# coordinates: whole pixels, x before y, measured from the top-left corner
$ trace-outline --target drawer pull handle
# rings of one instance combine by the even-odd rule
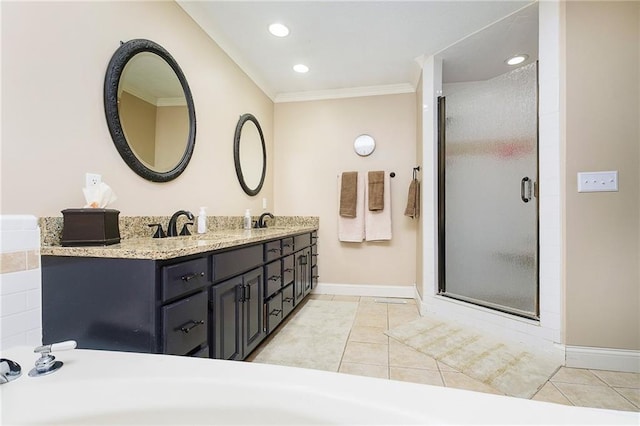
[[[266,252],[271,253],[279,252],[281,250],[277,248],[273,248],[275,249],[270,249]]]
[[[287,268],[282,272],[291,272],[295,270],[292,268]]]
[[[319,256],[317,255],[319,254],[313,254],[310,256],[315,257]]]
[[[199,273],[192,273],[182,276],[181,279],[186,282],[190,281],[192,279],[199,277],[204,277],[205,273],[203,272]]]
[[[278,275],[274,275],[270,277],[269,276],[268,281],[276,281],[280,279],[282,277]]]
[[[282,310],[276,309],[275,309],[268,314],[271,316],[279,316],[282,312]]]
[[[319,278],[319,275],[313,275],[312,278],[317,279]]]
[[[204,320],[194,321],[195,320],[190,320],[190,321],[181,327],[180,326],[180,331],[185,332],[183,333],[187,334],[194,328],[200,325],[204,325]]]
[[[284,298],[283,301],[283,302],[292,303],[293,303],[293,299],[294,301],[293,297],[286,297],[288,298]]]
[[[291,247],[291,244],[287,243],[288,244],[283,244],[283,248],[286,247]]]

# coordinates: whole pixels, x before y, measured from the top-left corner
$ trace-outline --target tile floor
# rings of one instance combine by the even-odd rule
[[[310,295],[311,299],[358,302],[358,309],[342,357],[338,371],[342,373],[368,376],[440,386],[459,388],[483,392],[500,394],[500,392],[424,354],[398,342],[385,335],[385,331],[420,317],[414,300],[406,299],[407,304],[377,303],[370,297],[321,295]],[[640,374],[561,367],[531,399],[563,404],[640,412]],[[252,355],[247,361],[251,361],[272,339],[267,339]]]

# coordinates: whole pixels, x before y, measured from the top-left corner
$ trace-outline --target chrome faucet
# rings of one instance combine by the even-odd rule
[[[266,228],[267,226],[266,222],[265,221],[265,216],[267,216],[271,218],[272,219],[274,219],[274,215],[270,213],[266,212],[262,214],[261,214],[257,222],[256,227],[259,228]]]
[[[0,361],[0,384],[4,384],[16,379],[21,376],[21,368],[19,364],[11,360],[2,358]]]
[[[189,211],[183,210],[179,210],[172,215],[168,224],[167,237],[178,236],[177,227],[177,221],[178,217],[184,215],[190,220],[194,220],[194,215]],[[189,235],[188,233],[184,235]]]

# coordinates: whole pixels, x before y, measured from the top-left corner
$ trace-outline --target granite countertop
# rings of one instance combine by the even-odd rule
[[[247,230],[233,229],[214,231],[203,234],[156,239],[148,237],[123,239],[120,243],[106,246],[62,247],[64,246],[44,246],[39,250],[42,256],[62,256],[141,259],[162,260],[202,253],[253,243],[274,239],[316,230],[318,227],[308,226],[288,226],[286,227],[279,227]]]
[[[274,225],[264,228],[245,230],[241,229],[242,217],[209,217],[206,234],[161,238],[151,238],[153,230],[146,225],[153,223],[167,223],[169,217],[152,217],[146,216],[128,217],[119,218],[121,239],[120,243],[106,246],[85,246],[63,247],[60,242],[63,224],[62,217],[44,217],[39,220],[42,236],[40,255],[47,256],[87,257],[163,260],[202,253],[275,239],[318,230],[319,222],[317,217],[306,217],[294,216],[276,217]]]

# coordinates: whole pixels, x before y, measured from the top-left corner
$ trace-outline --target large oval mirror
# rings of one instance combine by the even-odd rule
[[[159,45],[149,40],[135,39],[122,44],[111,58],[105,78],[104,95],[105,110],[108,127],[115,145],[122,158],[134,172],[146,179],[157,182],[165,182],[176,178],[185,170],[194,150],[196,125],[194,105],[190,90],[185,77],[177,63],[169,53]]]
[[[251,196],[257,195],[260,191],[263,185],[266,173],[266,152],[265,143],[262,130],[258,121],[252,114],[245,114],[240,117],[236,127],[234,141],[234,160],[237,177],[241,186],[245,193]]]

